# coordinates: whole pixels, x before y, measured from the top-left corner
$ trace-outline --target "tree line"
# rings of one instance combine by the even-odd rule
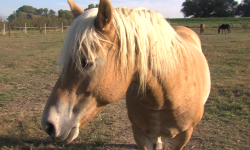
[[[39,27],[44,26],[45,22],[47,26],[60,26],[62,22],[65,26],[68,26],[73,22],[74,18],[70,10],[63,10],[61,9],[57,12],[52,9],[44,8],[40,8],[38,9],[31,6],[25,5],[23,5],[7,17],[8,22],[12,25],[10,26],[16,26],[21,27],[19,26],[24,26],[25,22],[28,27]],[[87,10],[93,8],[98,7],[98,4],[94,5],[95,4],[89,4],[88,7],[83,10]]]
[[[242,17],[250,17],[250,0],[243,0],[239,5],[237,1],[233,0],[186,0],[182,3],[182,7],[181,12],[183,13],[184,17],[201,18],[216,17],[233,17],[237,16]]]
[[[234,0],[186,0],[182,3],[182,7],[181,11],[185,17],[198,18],[221,17],[233,17],[237,16],[244,17],[250,17],[250,0],[244,0],[239,4]],[[27,26],[32,27],[37,27],[44,26],[44,22],[48,26],[60,26],[62,22],[65,26],[69,26],[73,22],[74,18],[70,10],[63,10],[61,9],[57,12],[52,9],[44,8],[40,8],[38,9],[27,5],[23,5],[15,11],[10,15],[9,15],[7,19],[11,26],[22,26],[26,23]],[[95,4],[91,4],[86,8],[84,9],[85,11],[92,8],[98,7],[99,4],[93,5]],[[2,23],[4,19],[0,17],[0,23]]]

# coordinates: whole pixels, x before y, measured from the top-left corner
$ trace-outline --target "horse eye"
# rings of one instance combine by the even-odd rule
[[[81,63],[82,67],[85,68],[91,68],[89,67],[93,66],[93,62],[89,61],[88,61],[84,58],[82,58]]]

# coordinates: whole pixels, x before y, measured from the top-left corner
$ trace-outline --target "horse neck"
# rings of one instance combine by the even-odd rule
[[[163,73],[154,73],[157,71],[149,68],[151,67],[148,64],[147,75],[145,84],[146,88],[146,91],[142,90],[144,89],[139,89],[143,91],[141,92],[146,92],[147,94],[154,93],[157,91],[159,91],[164,92],[163,87],[163,85],[168,85],[176,74],[180,73],[179,72],[176,68],[178,68],[181,66],[183,66],[183,62],[185,65],[188,60],[189,62],[190,57],[188,57],[185,55],[182,56],[182,61],[180,61],[178,65],[177,63],[176,66],[171,69],[169,68],[167,68],[171,70],[166,70],[166,66],[165,68],[161,70],[164,70]],[[135,65],[135,68],[133,73],[131,82],[136,84],[139,87],[141,83],[140,82],[139,75],[140,65],[139,67],[136,63]],[[174,46],[180,47],[179,46],[179,44],[181,43],[175,43],[178,44]]]

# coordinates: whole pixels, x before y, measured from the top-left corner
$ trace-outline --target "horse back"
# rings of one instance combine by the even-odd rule
[[[201,50],[201,44],[199,36],[192,30],[186,27],[182,26],[175,26],[173,27],[177,34],[185,41],[189,44],[193,44],[192,45],[197,47],[197,50]]]

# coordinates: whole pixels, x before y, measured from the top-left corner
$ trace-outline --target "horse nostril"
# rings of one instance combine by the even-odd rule
[[[46,125],[45,130],[48,135],[52,137],[56,136],[55,135],[55,128],[53,124],[51,123],[46,123]]]

